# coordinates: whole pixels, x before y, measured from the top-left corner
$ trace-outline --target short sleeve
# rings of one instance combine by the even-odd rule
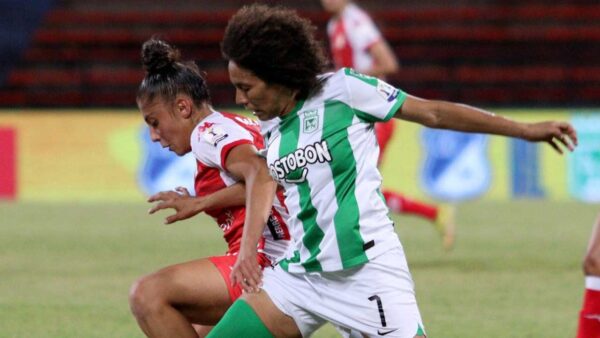
[[[204,121],[197,125],[191,136],[191,141],[192,151],[197,160],[207,166],[219,168],[221,170],[226,170],[225,161],[230,151],[237,146],[243,144],[253,144],[253,137],[249,132],[231,120],[225,119],[221,119],[221,121],[216,121],[212,120]]]
[[[350,105],[360,119],[369,122],[374,122],[387,121],[393,117],[396,112],[402,105],[406,98],[406,93],[382,80],[362,74],[348,68],[343,68],[345,81]]]

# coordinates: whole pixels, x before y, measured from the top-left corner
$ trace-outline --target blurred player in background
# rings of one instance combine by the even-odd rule
[[[140,327],[148,337],[191,337],[204,336],[242,292],[241,286],[231,283],[230,272],[235,262],[242,238],[244,222],[258,215],[266,216],[253,221],[268,225],[260,230],[255,264],[262,268],[270,265],[287,250],[290,237],[284,219],[286,211],[280,193],[271,209],[271,203],[246,203],[244,182],[252,187],[247,191],[250,201],[259,201],[258,194],[272,201],[275,184],[269,175],[264,159],[257,155],[257,149],[264,148],[257,122],[241,116],[217,112],[211,106],[207,85],[195,63],[179,61],[179,52],[162,40],[152,39],[143,44],[142,55],[146,75],[138,90],[137,103],[149,128],[152,140],[180,156],[192,152],[197,162],[197,172],[195,180],[196,197],[190,196],[186,188],[179,188],[175,191],[161,192],[150,197],[149,202],[159,201],[149,212],[172,207],[177,213],[166,218],[166,224],[188,218],[202,211],[212,216],[223,231],[228,247],[226,255],[199,259],[167,267],[139,279],[131,288],[130,305]]]
[[[349,0],[321,0],[322,7],[332,15],[327,27],[330,48],[335,68],[339,69],[345,67],[352,68],[360,73],[383,79],[387,76],[397,72],[399,68],[396,58],[392,50],[368,14],[353,2]],[[454,243],[455,232],[454,215],[454,209],[448,206],[441,207],[413,199],[394,191],[385,188],[382,192],[391,211],[395,213],[414,215],[424,218],[431,222],[443,238],[443,245],[446,250],[451,249]],[[381,165],[387,146],[393,135],[395,128],[394,119],[386,122],[375,123],[375,131],[380,150],[379,165]]]
[[[272,176],[285,189],[285,203],[290,215],[288,224],[293,241],[285,257],[275,267],[262,270],[256,263],[256,247],[263,224],[257,221],[265,217],[248,217],[240,250],[232,272],[233,282],[240,281],[246,293],[234,303],[208,337],[290,337],[309,336],[326,322],[331,322],[346,336],[352,331],[367,337],[383,336],[409,338],[426,336],[415,296],[413,284],[403,249],[380,193],[381,177],[377,168],[376,138],[371,123],[397,118],[435,128],[501,135],[548,143],[561,154],[563,146],[572,151],[577,140],[575,131],[568,122],[556,121],[521,123],[467,105],[423,99],[409,95],[381,80],[344,68],[332,73],[321,74],[326,61],[319,44],[313,36],[314,26],[291,10],[255,4],[243,7],[229,20],[222,43],[222,52],[227,60],[230,80],[236,89],[236,101],[264,121],[280,118],[266,141],[266,159]],[[269,204],[272,200],[269,194],[249,196],[250,204]],[[246,188],[251,192],[256,182],[246,181]]]
[[[585,275],[585,287],[586,289],[580,314],[577,338],[600,338],[600,213],[594,226],[583,263],[583,271]]]

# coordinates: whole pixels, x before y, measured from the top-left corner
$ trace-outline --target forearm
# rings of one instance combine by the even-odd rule
[[[384,78],[388,75],[394,74],[398,71],[399,67],[397,60],[388,44],[384,40],[380,40],[373,45],[369,50],[369,52],[373,59],[372,65],[369,69],[359,70],[364,74],[379,78]]]
[[[514,121],[485,110],[462,104],[454,103],[443,101],[425,100],[409,96],[396,114],[396,117],[425,125],[430,128],[445,129],[467,132],[491,134],[522,138],[526,138],[528,129],[528,124]]]
[[[246,189],[244,183],[236,183],[236,184],[226,187],[206,196],[197,199],[196,204],[197,207],[201,207],[202,210],[210,210],[220,208],[227,208],[231,207],[244,206],[246,202]]]
[[[440,101],[439,104],[438,114],[439,118],[438,120],[439,124],[436,128],[451,129],[459,131],[483,133],[507,136],[521,138],[525,138],[527,129],[527,124],[518,122],[495,114],[485,110],[466,105]]]
[[[246,216],[242,241],[242,248],[245,249],[255,248],[261,237],[271,211],[274,196],[276,188],[276,184],[267,173],[267,167],[263,165],[256,168],[256,172],[250,173],[245,177],[246,189]]]

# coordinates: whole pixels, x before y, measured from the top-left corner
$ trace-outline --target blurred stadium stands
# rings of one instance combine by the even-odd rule
[[[600,98],[600,3],[593,1],[548,2],[543,0],[511,1],[464,0],[460,1],[374,0],[358,2],[371,12],[401,61],[402,70],[388,81],[415,95],[489,106],[554,107],[574,107],[597,106]],[[234,96],[219,49],[222,32],[231,14],[248,1],[228,0],[175,1],[163,2],[132,0],[111,1],[91,0],[64,0],[55,2],[36,29],[0,85],[0,107],[130,107],[134,105],[135,91],[143,75],[140,65],[139,54],[141,43],[153,35],[159,35],[182,49],[185,58],[194,59],[207,73],[216,106],[232,106]],[[321,9],[318,1],[287,1],[269,1],[297,8],[304,15],[312,19],[319,29],[319,35],[323,37],[327,16]],[[7,48],[0,52],[4,60],[14,58],[16,50]]]

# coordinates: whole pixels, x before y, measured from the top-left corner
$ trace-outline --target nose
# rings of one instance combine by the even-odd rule
[[[154,127],[150,127],[150,135],[151,139],[153,142],[157,142],[160,141],[160,135],[159,137],[158,133]]]
[[[248,99],[245,93],[242,91],[238,89],[236,89],[236,93],[235,98],[236,104],[242,105],[246,105],[248,103]]]

